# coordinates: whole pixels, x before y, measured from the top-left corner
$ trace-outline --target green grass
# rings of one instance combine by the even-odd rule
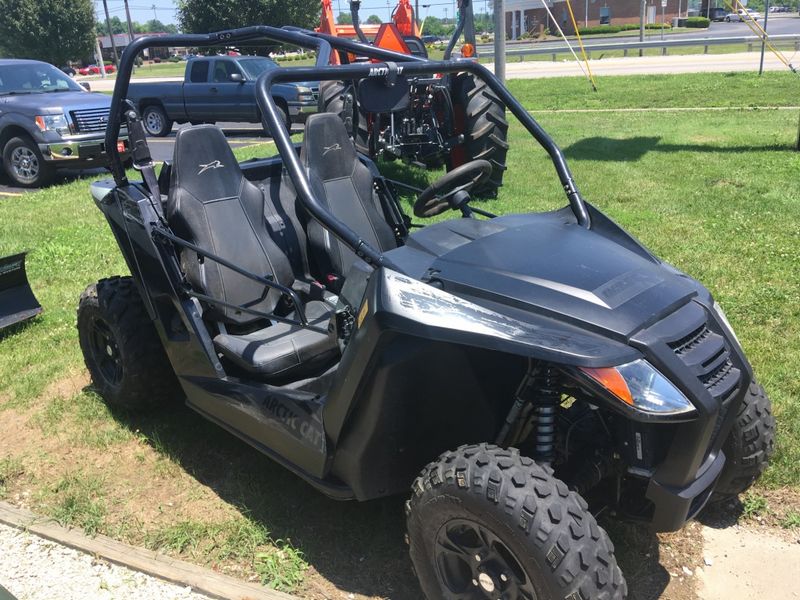
[[[71,526],[81,528],[89,535],[95,535],[103,528],[106,512],[106,507],[103,498],[103,486],[100,479],[92,476],[86,476],[80,473],[66,475],[56,483],[51,490],[46,490],[43,494],[47,513],[63,526]]]
[[[211,564],[245,564],[245,572],[283,589],[304,589],[299,580],[311,563],[315,575],[345,589],[380,594],[393,585],[397,598],[415,598],[416,591],[405,569],[401,502],[393,499],[364,505],[335,503],[322,497],[297,478],[187,410],[171,409],[146,417],[110,413],[90,391],[54,395],[51,384],[81,372],[82,360],[75,332],[75,310],[81,289],[100,277],[127,272],[107,225],[88,195],[88,179],[81,179],[22,196],[0,200],[0,255],[29,249],[28,274],[45,311],[38,319],[7,332],[0,341],[0,410],[30,411],[32,430],[78,462],[70,470],[31,478],[33,508],[90,531],[104,532]],[[760,79],[750,74],[602,78],[596,95],[578,78],[511,82],[512,89],[565,151],[583,195],[663,258],[704,282],[723,305],[760,379],[774,402],[779,431],[775,459],[753,495],[742,499],[749,514],[757,515],[765,488],[800,487],[800,378],[796,377],[800,356],[800,154],[794,150],[798,111],[756,110],[558,114],[552,108],[612,108],[770,105],[797,105],[799,80],[774,72]],[[565,201],[549,160],[517,124],[510,128],[509,170],[498,200],[486,206],[498,213],[563,207]],[[128,469],[155,489],[172,482],[176,492],[158,501],[159,522],[140,504],[127,502],[129,480],[87,457],[110,457],[127,448]],[[0,494],[28,476],[18,459],[0,463]],[[272,144],[236,150],[240,159],[275,153]],[[421,181],[436,176],[394,164],[391,172]],[[203,508],[189,515],[177,511],[205,497]],[[34,442],[15,451],[30,455],[39,451]]]
[[[751,73],[704,73],[680,75],[642,75],[597,77],[598,91],[594,93],[584,78],[574,77],[543,79],[510,79],[508,87],[526,108],[533,110],[634,108],[710,107],[785,106],[800,106],[800,78],[789,72],[771,72],[760,78]],[[702,113],[694,120],[705,130],[702,121],[707,115]],[[668,118],[683,121],[691,117],[682,115]]]

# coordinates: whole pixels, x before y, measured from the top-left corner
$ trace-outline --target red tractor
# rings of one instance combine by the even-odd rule
[[[503,104],[485,85],[466,73],[418,78],[412,81],[411,103],[407,109],[393,113],[372,113],[363,109],[359,101],[356,81],[330,81],[320,84],[319,111],[336,113],[342,118],[359,151],[373,158],[396,159],[425,168],[439,168],[443,166],[449,171],[476,159],[487,159],[493,166],[491,177],[473,196],[494,197],[502,183],[508,145],[506,140],[508,125]],[[322,0],[322,17],[318,31],[336,36],[356,38],[363,43],[404,53],[428,57],[428,50],[422,42],[410,0],[400,0],[393,13],[391,22],[375,25],[359,24],[360,0],[350,0],[352,25],[336,24],[331,0]],[[475,37],[470,0],[460,0],[458,24],[444,53],[444,59],[448,60],[463,32],[466,41],[461,48],[462,58],[475,58]],[[350,53],[339,52],[332,55],[332,65],[368,60]]]

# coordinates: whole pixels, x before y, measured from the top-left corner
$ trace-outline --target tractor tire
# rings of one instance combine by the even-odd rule
[[[356,98],[351,84],[340,81],[324,81],[320,83],[319,92],[318,108],[319,112],[328,112],[336,114],[342,119],[348,134],[354,141],[357,151],[371,157],[369,145],[369,134],[367,126],[367,115],[358,109]]]
[[[138,290],[131,277],[115,277],[101,280],[87,287],[81,295],[77,315],[77,324],[80,346],[95,389],[110,406],[127,410],[142,410],[165,405],[183,397],[180,388],[155,327],[146,310]]]
[[[734,498],[749,489],[765,470],[774,451],[775,427],[775,420],[772,414],[771,403],[763,387],[754,381],[750,386],[740,407],[733,426],[721,449],[726,457],[726,462],[710,501],[715,504]]]
[[[452,96],[457,115],[463,109],[463,129],[465,137],[463,148],[466,155],[466,162],[478,159],[488,160],[494,166],[490,179],[480,189],[472,191],[475,196],[487,198],[496,197],[498,188],[502,186],[503,175],[506,168],[506,157],[509,146],[507,141],[508,123],[505,116],[505,106],[484,83],[467,74],[460,74],[454,78]]]
[[[430,600],[465,598],[539,598],[620,600],[626,597],[627,586],[614,555],[613,545],[604,530],[600,528],[581,497],[552,475],[552,471],[519,454],[517,449],[481,444],[461,447],[454,451],[445,453],[424,469],[413,485],[413,495],[406,505],[408,536],[411,559],[424,594]]]

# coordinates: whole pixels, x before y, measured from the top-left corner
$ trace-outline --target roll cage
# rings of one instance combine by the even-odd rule
[[[387,263],[387,259],[327,211],[314,196],[288,133],[281,125],[280,111],[268,91],[274,83],[327,80],[360,80],[366,78],[382,78],[392,85],[391,78],[439,73],[468,72],[483,80],[549,155],[578,224],[586,228],[590,227],[589,213],[561,150],[539,124],[499,80],[485,66],[470,60],[432,61],[313,31],[290,27],[253,26],[244,28],[206,34],[194,34],[139,38],[127,47],[122,57],[114,91],[106,134],[106,146],[109,150],[112,172],[117,185],[124,186],[128,183],[116,143],[126,106],[126,98],[135,58],[144,49],[158,46],[203,47],[261,42],[275,42],[294,45],[317,51],[316,66],[283,68],[267,71],[257,80],[256,93],[264,124],[271,131],[276,145],[303,204],[314,218],[349,246],[368,263],[376,267]],[[329,66],[330,54],[337,50],[346,63],[349,52],[370,58],[373,62]]]

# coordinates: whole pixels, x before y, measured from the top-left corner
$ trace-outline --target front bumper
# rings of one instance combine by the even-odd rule
[[[316,99],[311,101],[297,101],[289,102],[288,105],[289,114],[292,122],[299,123],[305,122],[308,116],[317,112],[318,112],[318,104]]]
[[[39,148],[45,160],[54,164],[58,163],[64,166],[76,167],[84,165],[93,166],[106,161],[105,143],[103,139],[93,138],[89,139],[66,139],[62,141],[43,143],[39,144]],[[127,136],[121,136],[119,140],[122,160],[127,158],[129,150]]]
[[[695,517],[705,506],[712,493],[725,464],[726,459],[724,453],[720,451],[716,456],[710,456],[701,469],[696,479],[682,487],[669,485],[660,483],[656,478],[651,479],[646,494],[647,498],[653,502],[655,508],[652,520],[652,528],[656,531],[665,532],[676,531],[682,528],[687,521]]]
[[[666,452],[654,461],[657,466],[648,483],[646,496],[653,504],[652,528],[658,531],[676,531],[702,510],[711,495],[724,468],[726,459],[722,448],[752,378],[752,369],[738,344],[712,309],[710,297],[702,302],[690,302],[665,318],[634,336],[634,343],[648,350],[648,360],[671,380],[694,404],[698,415],[692,420],[676,424]],[[640,427],[644,440],[648,434],[648,429]]]

